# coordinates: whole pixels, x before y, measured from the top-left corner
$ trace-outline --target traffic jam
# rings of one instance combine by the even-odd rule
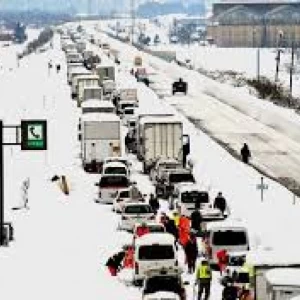
[[[208,188],[197,182],[193,174],[193,165],[189,158],[189,154],[193,146],[188,135],[184,131],[184,125],[180,118],[171,112],[148,113],[141,109],[141,101],[137,84],[145,84],[145,88],[149,89],[149,79],[141,56],[135,57],[129,70],[122,67],[122,61],[106,40],[88,34],[84,30],[79,33],[75,26],[59,28],[62,49],[65,53],[67,68],[67,79],[71,92],[71,96],[79,111],[78,130],[82,168],[88,173],[101,175],[95,185],[97,189],[96,205],[110,206],[112,211],[119,216],[118,230],[128,232],[131,236],[131,243],[123,245],[123,249],[107,257],[106,267],[110,275],[116,277],[125,270],[130,274],[130,284],[141,289],[143,300],[165,299],[173,300],[202,299],[212,299],[211,294],[216,285],[221,292],[223,299],[254,299],[253,269],[246,259],[246,255],[250,248],[249,234],[247,229],[240,220],[231,219],[230,208],[221,191],[213,198]],[[170,87],[173,95],[178,93],[186,94],[188,90],[187,84],[181,78]],[[146,176],[153,191],[148,194],[133,178],[133,172],[137,176]],[[119,72],[126,73],[128,80],[120,80]],[[136,173],[136,164],[142,165],[140,173]]]

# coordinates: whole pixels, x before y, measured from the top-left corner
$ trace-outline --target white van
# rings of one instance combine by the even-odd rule
[[[267,286],[267,294],[268,298],[265,300],[289,300],[293,297],[300,296],[300,268],[275,268],[266,272],[265,274]]]
[[[134,261],[134,272],[133,277],[135,284],[144,279],[147,271],[154,268],[163,268],[176,267],[178,264],[174,238],[171,234],[167,233],[149,233],[142,236],[135,241]]]
[[[218,260],[217,261],[216,253],[220,250],[224,249],[228,251],[229,256],[244,257],[250,249],[248,229],[239,222],[234,222],[231,220],[227,220],[223,222],[215,222],[207,223],[206,232],[203,244],[204,252],[208,258],[211,264],[216,264]]]

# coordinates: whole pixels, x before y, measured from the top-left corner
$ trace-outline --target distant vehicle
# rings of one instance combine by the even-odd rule
[[[84,101],[84,89],[88,87],[99,87],[98,80],[98,76],[90,74],[86,74],[88,75],[83,75],[76,77],[76,92],[77,102],[77,106],[80,107],[82,102]]]
[[[83,102],[82,102],[81,106],[82,114],[91,113],[106,113],[115,114],[116,109],[115,108],[115,107],[111,102],[107,101],[103,101],[96,99],[90,99]]]
[[[176,93],[180,92],[185,94],[186,96],[187,92],[188,86],[186,82],[185,82],[180,78],[179,80],[173,83],[172,88],[172,94],[174,95]]]
[[[175,44],[179,42],[179,38],[175,35],[172,35],[170,38],[170,43],[174,43]]]
[[[129,187],[130,183],[128,177],[124,175],[102,175],[98,183],[95,185],[99,187],[98,195],[98,199],[97,202],[101,203],[112,204],[116,196],[118,191]]]
[[[135,107],[127,107],[123,109],[121,115],[120,113],[120,117],[122,120],[122,124],[126,126],[128,121],[131,117],[135,115],[136,110]]]
[[[155,218],[155,216],[149,204],[143,203],[125,203],[121,215],[121,219],[120,228],[125,230],[132,231],[136,222],[145,222],[156,219]]]
[[[169,268],[176,267],[178,263],[174,236],[168,233],[149,233],[142,236],[135,241],[135,245],[134,262],[135,265],[133,277],[135,283],[138,284],[146,277],[147,272],[154,268]]]
[[[104,80],[110,80],[115,81],[115,66],[111,64],[106,65],[104,64],[103,64],[96,65],[95,70],[95,71],[99,78],[99,84],[102,88]]]
[[[120,119],[115,114],[109,113],[84,113],[80,119],[79,129],[80,131],[79,138],[81,142],[81,153],[83,168],[88,172],[97,172],[101,173],[103,164],[105,158],[111,156],[121,156],[121,126]]]
[[[148,74],[146,68],[142,67],[138,67],[135,72],[135,76],[138,82],[142,82],[146,84],[148,86],[149,86],[149,82],[150,83]]]
[[[116,196],[113,201],[113,206],[112,210],[118,213],[121,213],[125,204],[128,203],[137,203],[142,202],[140,203],[145,203],[145,199],[142,198],[137,200],[131,198],[131,187],[128,188],[119,190]]]
[[[188,184],[183,183],[183,184],[177,186],[174,191],[173,196],[169,200],[169,209],[176,209],[180,211],[185,213],[189,218],[193,211],[195,211],[196,207],[199,207],[203,220],[207,221],[218,220],[223,220],[224,216],[220,210],[216,208],[213,208],[213,204],[211,202],[209,197],[209,193],[202,188],[202,187],[197,184],[191,183],[186,183]]]
[[[164,299],[173,300],[187,300],[186,291],[184,285],[188,285],[188,282],[183,282],[181,276],[182,270],[177,267],[171,268],[154,268],[146,272],[146,276],[143,285],[142,300],[160,300]]]
[[[127,166],[120,162],[111,162],[103,164],[102,173],[102,175],[124,175],[128,177],[129,177],[129,171],[127,167]]]
[[[136,106],[137,108],[138,103],[136,101],[132,100],[122,100],[118,102],[117,107],[117,113],[119,114],[123,114],[125,108],[129,108],[134,109]]]
[[[245,257],[247,253],[250,249],[249,237],[247,228],[238,222],[233,222],[227,219],[226,221],[218,222],[213,222],[207,223],[207,227],[204,240],[203,245],[204,252],[211,264],[216,264],[218,260],[216,254],[220,250],[225,249],[230,256],[241,257]]]
[[[159,197],[161,197],[165,199],[170,199],[168,198],[173,197],[173,194],[177,184],[186,183],[195,183],[195,179],[193,175],[191,170],[183,168],[176,168],[178,169],[169,170],[163,174],[162,178],[155,184],[156,194]]]
[[[119,162],[123,164],[128,168],[130,168],[132,164],[131,163],[128,159],[128,158],[120,156],[116,156],[114,157],[106,157],[104,160],[104,164],[106,164],[112,162]]]
[[[165,158],[167,159],[158,159],[153,167],[150,172],[150,180],[154,182],[158,180],[159,181],[163,174],[166,170],[171,169],[182,168],[182,163],[175,159],[171,159]]]
[[[83,102],[90,99],[95,99],[102,100],[103,97],[102,92],[102,88],[98,86],[85,86],[83,89],[83,95],[82,100]]]

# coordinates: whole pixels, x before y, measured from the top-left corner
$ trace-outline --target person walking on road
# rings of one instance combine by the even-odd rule
[[[196,262],[198,255],[198,248],[196,235],[191,233],[190,238],[185,247],[185,251],[188,268],[188,273],[190,274],[194,273],[196,264]]]
[[[197,208],[192,212],[191,217],[191,229],[192,229],[198,234],[200,231],[201,233],[201,227],[202,219],[203,219],[201,214],[199,208]]]
[[[197,285],[198,283],[198,300],[202,300],[202,296],[204,293],[204,300],[208,300],[210,296],[211,283],[212,277],[212,272],[208,262],[206,259],[202,259],[202,262],[197,266],[196,273],[196,279],[195,284]]]
[[[157,196],[156,198],[152,192],[150,195],[149,204],[151,207],[154,213],[157,214],[158,209],[159,211],[160,206],[159,202],[157,198]]]
[[[245,143],[244,143],[243,147],[242,147],[240,152],[242,159],[243,162],[247,164],[249,163],[249,159],[251,158],[251,153],[249,148],[247,144]]]
[[[222,194],[222,192],[219,192],[216,198],[215,198],[213,207],[218,209],[222,212],[223,216],[225,211],[226,210],[227,206],[226,200]]]
[[[115,254],[107,260],[106,265],[108,268],[112,276],[116,276],[118,272],[122,265],[123,260],[125,256],[125,251],[121,251]]]

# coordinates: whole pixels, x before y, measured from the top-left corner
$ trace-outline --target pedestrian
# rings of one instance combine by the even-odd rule
[[[126,152],[129,153],[130,152],[130,148],[131,138],[128,132],[125,137],[125,144]]]
[[[179,241],[182,246],[185,247],[189,239],[190,233],[190,221],[188,217],[183,214],[180,216],[178,228],[179,232]]]
[[[202,300],[202,296],[204,293],[204,300],[208,300],[210,296],[211,283],[212,277],[212,272],[208,262],[206,259],[202,259],[201,263],[197,266],[196,273],[196,278],[195,285],[198,284],[198,300]]]
[[[190,274],[194,273],[196,264],[196,262],[198,255],[198,248],[196,235],[191,233],[190,238],[185,247],[185,251],[186,259],[188,267],[188,273]]]
[[[239,296],[239,300],[252,300],[254,299],[252,294],[250,290],[251,289],[246,288],[243,288]]]
[[[223,274],[228,264],[229,256],[226,249],[222,249],[216,252],[216,256],[218,261],[218,265],[221,275]]]
[[[247,164],[249,163],[249,158],[251,158],[251,153],[249,148],[247,144],[245,142],[243,146],[244,147],[242,147],[240,152],[242,159],[243,162]]]
[[[201,233],[201,224],[203,219],[201,214],[199,208],[197,208],[192,212],[191,217],[191,228],[198,234],[200,231]]]
[[[219,192],[216,198],[215,198],[213,207],[219,209],[222,213],[224,216],[224,213],[227,207],[227,203],[226,200],[223,195],[222,192]]]
[[[178,227],[180,218],[179,212],[178,211],[174,211],[173,214],[173,219],[175,223],[176,227]]]
[[[123,263],[123,267],[126,268],[133,269],[134,267],[134,248],[133,246],[129,246],[126,251],[125,254],[124,260]]]
[[[152,192],[150,195],[149,204],[151,207],[154,213],[157,214],[158,209],[159,211],[160,206],[159,202],[157,198],[157,196],[156,198]]]
[[[178,241],[178,237],[179,237],[178,233],[178,229],[175,224],[174,220],[169,218],[170,217],[166,216],[166,221],[164,225],[167,233],[169,233],[174,236],[176,244]]]
[[[57,64],[56,67],[57,73],[59,73],[61,68],[60,64]]]
[[[119,271],[122,265],[122,262],[125,256],[125,251],[121,251],[115,254],[107,260],[106,265],[108,268],[112,276],[116,276],[118,271]]]
[[[233,282],[228,282],[226,286],[224,288],[222,294],[222,300],[237,300],[238,296],[238,290],[236,286],[235,287]]]

